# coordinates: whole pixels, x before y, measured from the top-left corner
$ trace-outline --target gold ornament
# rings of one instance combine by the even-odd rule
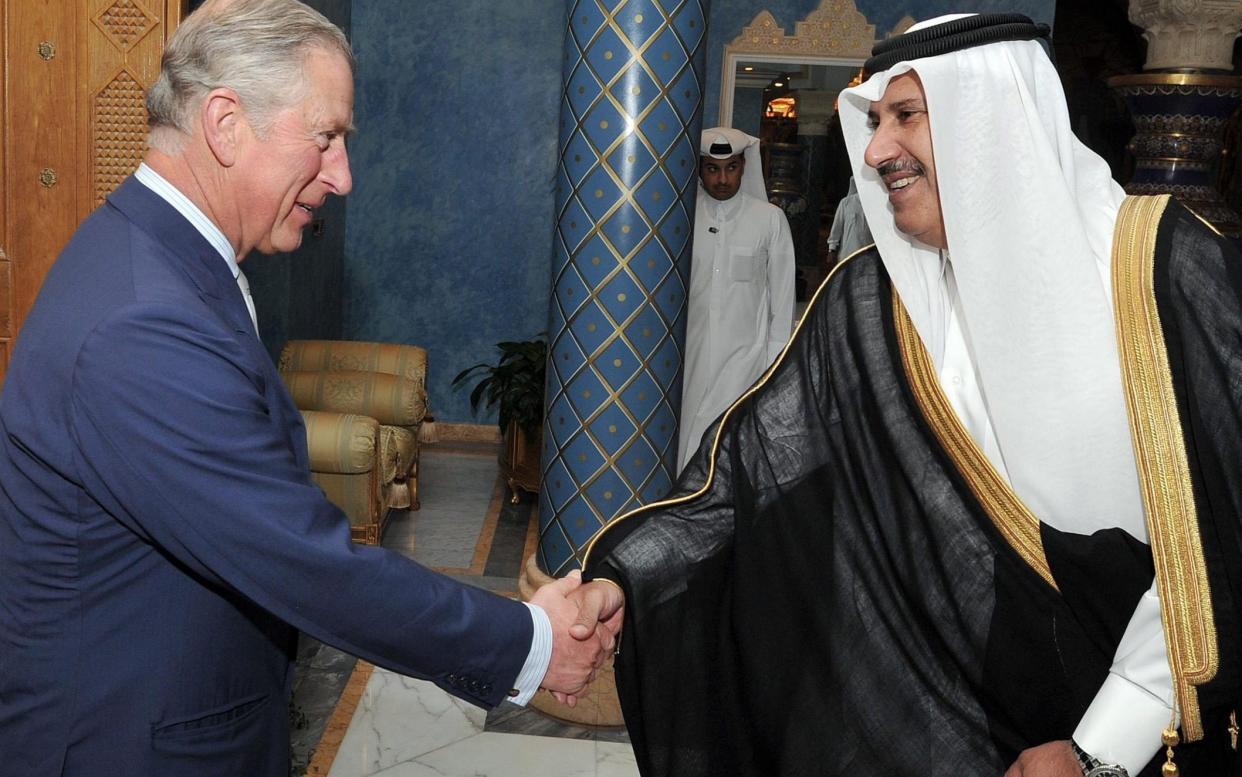
[[[1162,732],[1162,741],[1166,748],[1166,763],[1162,765],[1162,777],[1179,777],[1180,773],[1178,766],[1174,762],[1174,747],[1179,744],[1180,738],[1176,729],[1171,725]]]
[[[1162,734],[1162,741],[1165,746],[1169,748],[1177,746],[1180,742],[1180,738],[1178,732],[1172,728],[1166,728]]]

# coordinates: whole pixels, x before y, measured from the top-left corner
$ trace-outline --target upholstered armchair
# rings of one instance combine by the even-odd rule
[[[306,423],[312,476],[329,498],[349,516],[355,541],[378,545],[390,508],[418,508],[419,429],[426,411],[426,351],[416,346],[351,341],[292,340],[283,348],[279,369]]]

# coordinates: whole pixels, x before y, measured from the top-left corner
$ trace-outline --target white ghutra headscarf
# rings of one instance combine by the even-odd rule
[[[1073,136],[1060,80],[1039,41],[1017,39],[897,63],[843,93],[838,110],[864,210],[886,268],[938,368],[944,351],[947,296],[941,291],[939,252],[896,231],[884,183],[862,159],[871,135],[866,116],[871,102],[881,99],[891,79],[913,70],[925,91],[948,252],[960,300],[958,308],[1000,450],[1014,490],[1039,518],[1061,527],[1069,517],[1080,532],[1118,525],[1143,541],[1147,536],[1122,388],[1108,274],[1114,225],[1125,192],[1112,179],[1106,163]],[[915,26],[913,31],[969,15],[953,15]]]
[[[734,128],[718,127],[703,130],[701,134],[700,157],[708,157],[719,160],[727,159],[742,153],[745,163],[745,167],[739,191],[766,202],[767,198],[766,188],[763,176],[759,139]],[[698,187],[702,190],[702,182],[700,177]],[[713,147],[719,150],[713,152]]]

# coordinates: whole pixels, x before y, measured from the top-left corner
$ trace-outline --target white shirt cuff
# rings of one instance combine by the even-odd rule
[[[531,647],[525,662],[514,684],[517,695],[509,698],[512,703],[525,706],[538,690],[549,666],[552,650],[552,629],[549,618],[543,609],[537,605],[524,602],[531,614],[533,629]]]
[[[1122,677],[1110,673],[1081,720],[1073,735],[1074,740],[1083,751],[1105,763],[1122,765],[1132,775],[1137,775],[1162,747],[1161,734],[1171,721],[1171,708],[1158,698]]]

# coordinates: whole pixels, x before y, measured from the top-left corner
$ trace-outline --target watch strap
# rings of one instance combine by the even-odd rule
[[[1118,764],[1107,764],[1086,752],[1071,738],[1070,743],[1073,753],[1078,762],[1084,777],[1129,777],[1128,770]]]

